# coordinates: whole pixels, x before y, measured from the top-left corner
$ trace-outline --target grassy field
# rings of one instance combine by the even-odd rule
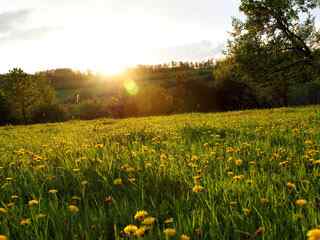
[[[213,114],[190,114],[173,116],[118,120],[103,119],[94,121],[77,121],[58,124],[23,126],[9,126],[0,128],[0,233],[10,239],[134,239],[139,237],[148,239],[306,239],[308,231],[320,226],[320,107],[308,107]]]

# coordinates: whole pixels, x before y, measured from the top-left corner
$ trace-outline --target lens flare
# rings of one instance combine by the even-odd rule
[[[134,95],[138,94],[139,90],[139,88],[135,81],[133,80],[127,80],[124,82],[124,86],[128,94],[133,95]]]

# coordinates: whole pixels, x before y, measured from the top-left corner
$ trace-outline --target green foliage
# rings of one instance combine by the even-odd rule
[[[240,4],[240,10],[244,13],[246,17],[243,21],[236,19],[233,20],[234,31],[232,33],[232,38],[229,42],[227,53],[228,59],[233,59],[231,64],[227,59],[224,63],[225,66],[217,65],[214,74],[217,82],[223,82],[225,77],[237,82],[239,89],[243,83],[252,90],[257,98],[257,106],[261,107],[278,106],[287,106],[290,102],[289,95],[292,89],[305,83],[315,81],[319,75],[319,55],[317,50],[320,39],[320,35],[315,26],[313,11],[317,6],[316,1],[308,0],[304,1],[294,0],[242,0]]]
[[[32,123],[45,123],[56,122],[60,122],[68,120],[68,114],[66,109],[59,105],[55,104],[46,104],[44,103],[43,105],[39,105],[38,107],[33,110],[31,119]]]
[[[28,123],[31,119],[31,115],[33,110],[37,107],[42,104],[51,104],[54,99],[54,91],[44,78],[38,75],[31,75],[27,74],[21,69],[12,69],[8,74],[4,76],[4,78],[2,86],[2,90],[5,94],[6,100],[9,106],[14,119],[19,122]]]

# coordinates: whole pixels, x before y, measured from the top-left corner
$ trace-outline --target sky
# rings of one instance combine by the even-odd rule
[[[231,29],[231,18],[241,16],[238,10],[239,0],[216,1],[212,0],[27,0],[1,0],[0,13],[0,72],[5,72],[15,67],[20,67],[29,72],[64,67],[68,67],[81,70],[91,70],[106,73],[114,73],[126,67],[138,64],[151,64],[168,62],[172,60],[191,61],[198,61],[208,59],[220,55]]]

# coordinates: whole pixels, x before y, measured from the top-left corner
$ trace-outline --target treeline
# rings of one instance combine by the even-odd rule
[[[101,117],[123,118],[125,117],[158,115],[199,111],[213,111],[218,109],[214,88],[209,86],[212,82],[213,61],[209,61],[201,63],[175,63],[159,65],[142,65],[129,69],[121,75],[109,77],[88,72],[83,73],[69,69],[58,69],[37,73],[33,75],[27,74],[20,69],[15,69],[0,77],[0,104],[1,124],[21,124],[63,121],[73,119],[93,119]]]

